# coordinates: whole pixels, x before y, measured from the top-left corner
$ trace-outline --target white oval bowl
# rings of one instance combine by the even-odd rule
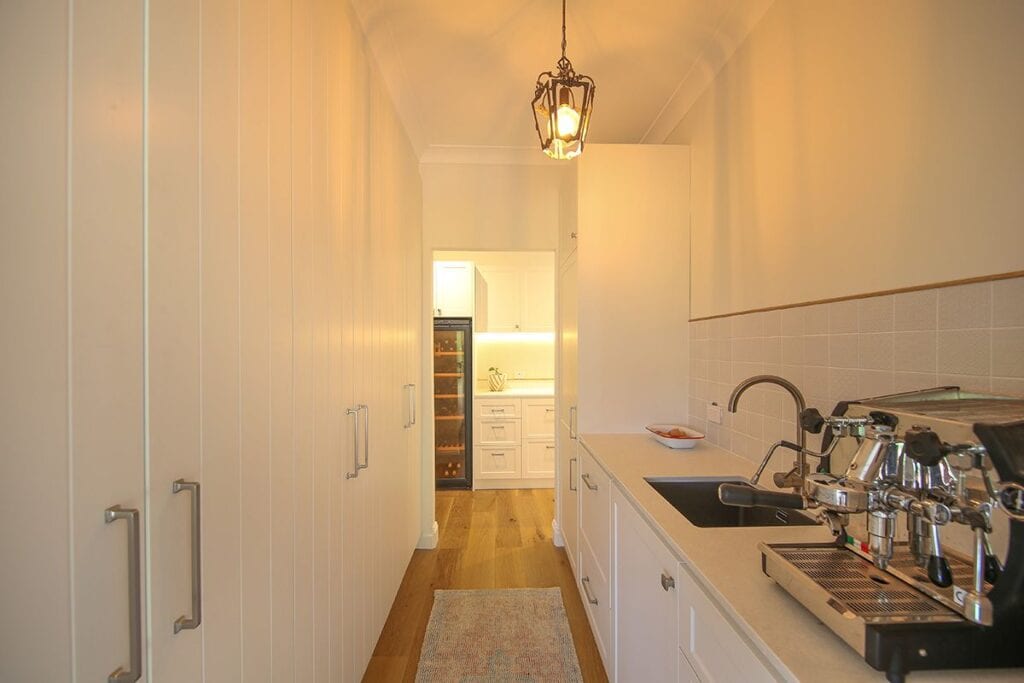
[[[645,427],[656,441],[670,448],[677,449],[692,449],[701,440],[705,438],[705,435],[693,429],[683,425],[671,424],[652,424]],[[687,437],[667,437],[659,434],[654,430],[669,431],[674,428],[687,432]]]

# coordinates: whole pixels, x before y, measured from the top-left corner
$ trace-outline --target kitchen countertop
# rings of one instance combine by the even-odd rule
[[[508,388],[500,392],[484,391],[479,391],[475,394],[475,398],[487,399],[494,398],[553,398],[554,394],[554,386],[537,386],[534,387]]]
[[[637,507],[677,558],[682,561],[768,662],[788,681],[885,681],[885,674],[870,667],[862,657],[761,571],[761,558],[757,542],[829,542],[833,538],[825,526],[724,528],[702,528],[694,526],[647,483],[644,477],[669,476],[750,476],[756,465],[709,443],[702,443],[692,450],[672,450],[657,443],[646,434],[584,434],[579,439]],[[1024,675],[1020,669],[981,670],[913,671],[909,677],[910,682],[947,681],[1021,681]]]

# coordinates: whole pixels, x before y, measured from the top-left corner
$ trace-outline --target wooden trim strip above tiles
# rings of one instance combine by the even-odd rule
[[[688,322],[695,322],[736,316],[754,313],[788,309],[843,301],[863,299],[909,292],[943,288],[985,282],[989,282],[1024,277],[1024,270],[1010,272],[914,286],[822,299],[796,303],[751,309],[722,314],[690,318]]]

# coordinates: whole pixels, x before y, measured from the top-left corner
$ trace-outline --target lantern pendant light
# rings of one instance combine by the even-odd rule
[[[595,89],[594,81],[588,76],[575,73],[571,62],[566,56],[566,4],[562,1],[562,53],[557,65],[557,74],[547,70],[538,76],[532,103],[536,129],[543,152],[553,159],[572,159],[582,152],[589,125]]]

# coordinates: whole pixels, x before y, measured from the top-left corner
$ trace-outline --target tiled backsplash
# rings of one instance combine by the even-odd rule
[[[771,442],[795,437],[795,409],[789,396],[778,389],[754,387],[743,395],[736,415],[724,410],[722,425],[707,422],[707,404],[714,401],[724,408],[733,387],[742,379],[757,374],[779,374],[798,385],[810,405],[830,413],[836,402],[942,385],[958,385],[963,388],[1024,396],[1024,277],[717,318],[689,323],[691,343],[690,424],[706,433],[710,441],[753,461],[760,461]],[[783,469],[792,458],[779,456],[772,469]]]

